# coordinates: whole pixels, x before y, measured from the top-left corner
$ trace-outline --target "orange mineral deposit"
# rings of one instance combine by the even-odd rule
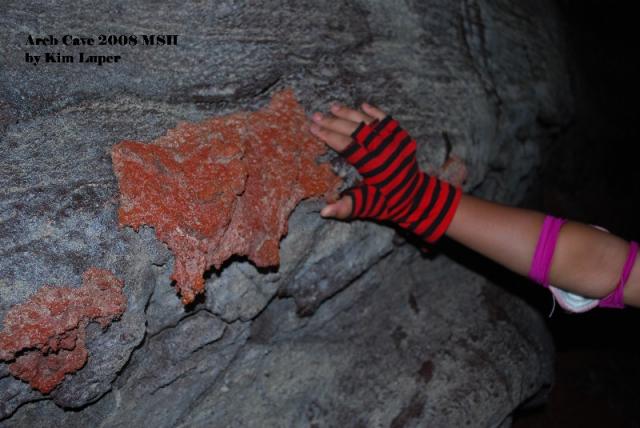
[[[167,244],[174,255],[175,261],[172,277],[185,305],[192,302],[196,295],[204,291],[203,273],[213,265],[217,269],[233,255],[245,256],[259,267],[279,265],[279,242],[286,233],[289,214],[301,200],[313,197],[333,198],[341,181],[331,170],[328,164],[320,164],[315,160],[326,151],[326,147],[308,132],[308,123],[303,109],[296,100],[292,90],[284,90],[274,95],[269,105],[256,112],[240,112],[225,116],[215,117],[196,123],[183,123],[152,142],[123,141],[112,148],[113,167],[119,182],[120,195],[119,224],[137,229],[143,224],[153,227],[158,238]]]
[[[9,369],[11,374],[30,383],[32,387],[44,393],[49,393],[63,380],[66,374],[75,372],[84,366],[89,355],[85,345],[86,327],[91,321],[97,321],[104,329],[114,320],[119,318],[126,308],[127,300],[123,292],[124,283],[107,270],[95,268],[91,268],[84,272],[82,286],[77,288],[46,285],[38,290],[26,302],[11,307],[3,321],[3,328],[0,332],[0,361],[10,362]]]

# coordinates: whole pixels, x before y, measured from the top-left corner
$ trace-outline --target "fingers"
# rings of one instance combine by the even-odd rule
[[[330,217],[340,219],[344,219],[348,218],[351,213],[352,209],[352,198],[348,196],[344,196],[336,202],[328,205],[323,208],[320,213],[320,215],[326,218]]]
[[[363,111],[359,111],[337,104],[331,105],[331,113],[334,115],[327,115],[317,112],[312,115],[312,121],[315,123],[311,125],[310,130],[313,134],[335,150],[339,152],[343,151],[351,142],[351,135],[361,122],[370,123],[375,119],[382,120],[386,115],[386,113],[364,102],[362,106]]]
[[[363,103],[362,106],[363,111],[367,114],[376,119],[381,120],[387,115],[386,113],[379,109],[366,103]]]
[[[354,110],[339,104],[333,104],[331,107],[331,111],[335,116],[358,124],[361,122],[369,123],[374,120],[374,118],[360,111]]]
[[[360,122],[354,122],[349,120],[328,116],[322,114],[317,112],[313,114],[312,119],[315,123],[323,127],[335,132],[348,136],[350,136],[357,127]]]
[[[339,152],[343,151],[351,142],[351,137],[347,135],[325,128],[316,124],[311,124],[310,130],[313,134],[328,145],[333,149]]]

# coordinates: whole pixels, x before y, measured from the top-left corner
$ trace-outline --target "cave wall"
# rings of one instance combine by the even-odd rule
[[[0,46],[4,61],[0,66],[0,213],[0,320],[45,284],[79,287],[83,272],[96,265],[124,280],[128,309],[104,331],[92,322],[87,328],[88,363],[46,396],[10,375],[5,364],[0,364],[0,426],[29,426],[53,419],[77,427],[102,421],[107,427],[152,421],[159,426],[255,426],[259,421],[290,426],[361,424],[497,425],[508,422],[513,409],[544,392],[552,381],[550,342],[539,316],[523,302],[447,258],[426,259],[387,227],[366,222],[343,223],[319,218],[320,200],[303,201],[290,216],[287,235],[281,243],[279,269],[264,272],[245,260],[233,260],[207,277],[205,300],[190,308],[184,308],[169,281],[174,257],[147,226],[137,231],[117,226],[118,188],[110,157],[112,146],[125,139],[151,142],[182,121],[198,121],[214,116],[262,108],[276,91],[291,87],[307,112],[325,109],[332,100],[352,105],[366,100],[394,114],[418,141],[421,167],[438,174],[452,156],[465,162],[465,190],[506,202],[517,202],[533,177],[541,145],[551,140],[571,119],[560,26],[551,3],[527,2],[442,1],[272,2],[65,2],[45,10],[38,1],[4,2],[1,19],[8,35]],[[52,65],[35,67],[23,61],[26,34],[93,34],[97,31],[140,34],[152,32],[181,35],[178,47],[131,50],[101,47],[99,54],[123,54],[125,61],[107,66]],[[326,157],[349,186],[357,174],[333,154]]]

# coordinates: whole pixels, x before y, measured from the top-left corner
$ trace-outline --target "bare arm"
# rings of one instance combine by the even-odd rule
[[[468,195],[463,195],[454,217],[447,231],[449,237],[524,276],[528,273],[545,216],[539,212],[511,207],[487,201]],[[581,223],[568,222],[561,229],[552,261],[549,281],[556,287],[591,298],[602,298],[615,289],[629,251],[629,243],[618,237]],[[312,133],[339,152],[345,149],[351,141],[350,135],[361,121],[368,123],[375,119],[381,119],[387,114],[364,103],[362,112],[335,105],[331,108],[332,117],[317,113],[313,115],[314,124],[310,128]],[[640,308],[640,268],[634,267],[624,290],[624,303]],[[347,218],[352,209],[352,198],[344,197],[335,203],[327,205],[321,212],[324,217]]]
[[[529,271],[544,218],[543,214],[534,211],[516,208],[490,202],[468,195],[464,195],[447,233],[449,237],[501,264],[519,274],[526,275]],[[568,222],[561,229],[551,266],[550,281],[554,286],[588,297],[602,298],[615,289],[629,251],[629,243],[619,237],[578,222]],[[629,305],[640,307],[640,269],[634,268],[625,287],[624,302]]]

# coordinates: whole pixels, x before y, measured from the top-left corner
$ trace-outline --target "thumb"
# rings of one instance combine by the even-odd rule
[[[344,196],[336,202],[331,204],[326,205],[320,212],[321,216],[326,218],[331,217],[339,219],[347,219],[352,211],[352,198],[348,196]]]

